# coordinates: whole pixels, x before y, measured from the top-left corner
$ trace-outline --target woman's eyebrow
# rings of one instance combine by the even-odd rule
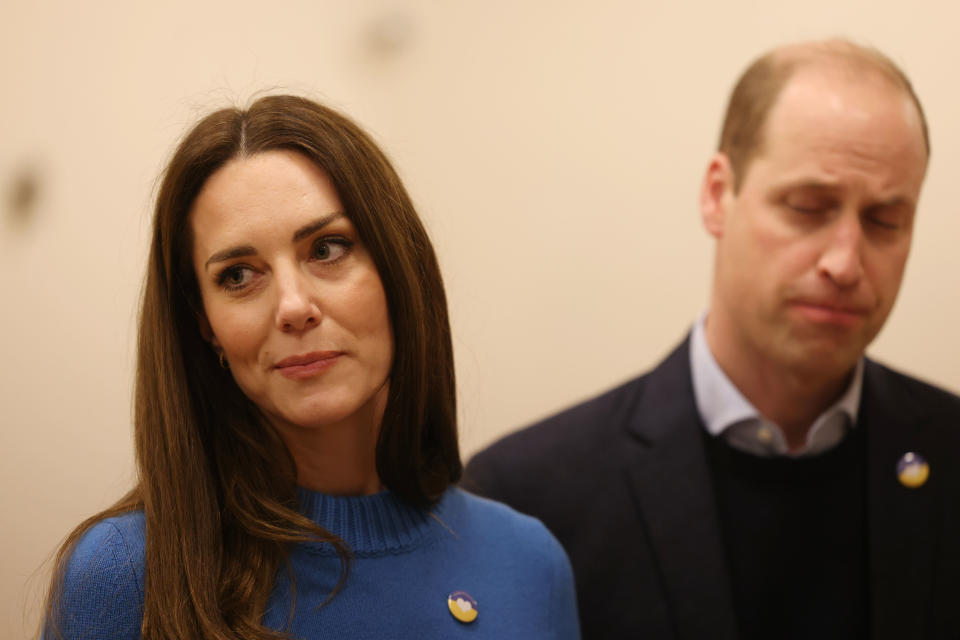
[[[211,264],[230,260],[236,258],[257,255],[256,249],[250,245],[242,245],[219,251],[213,254],[206,262],[204,266],[206,270]],[[338,218],[344,215],[342,212],[335,212],[317,219],[303,226],[293,233],[293,241],[297,242],[313,234]]]
[[[293,241],[297,242],[313,234],[338,218],[343,216],[343,212],[335,212],[317,219],[299,228],[293,235]]]
[[[256,255],[258,251],[252,246],[246,245],[229,248],[215,253],[206,261],[204,266],[206,270],[211,264],[230,260],[235,258]]]

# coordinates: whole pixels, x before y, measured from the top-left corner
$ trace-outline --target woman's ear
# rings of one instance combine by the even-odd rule
[[[708,232],[716,238],[720,238],[723,234],[725,219],[734,191],[734,175],[729,159],[725,153],[717,152],[711,159],[706,171],[700,193],[700,207],[703,223]]]
[[[206,315],[203,311],[197,312],[197,320],[200,332],[203,339],[210,343],[215,350],[221,351],[221,347],[219,342],[212,330],[212,328]]]

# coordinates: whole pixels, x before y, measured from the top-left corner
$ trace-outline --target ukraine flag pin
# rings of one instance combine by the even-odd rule
[[[914,452],[908,452],[901,457],[897,464],[897,476],[901,484],[908,488],[918,488],[925,484],[930,474],[930,467],[926,460],[920,455]]]
[[[464,591],[454,591],[448,597],[448,607],[450,612],[454,618],[463,623],[472,623],[478,617],[478,610],[477,601]]]

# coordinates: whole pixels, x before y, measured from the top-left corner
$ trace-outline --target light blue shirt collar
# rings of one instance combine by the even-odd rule
[[[706,313],[694,325],[690,340],[690,360],[696,407],[709,434],[717,436],[722,434],[731,446],[754,455],[769,456],[781,455],[794,456],[816,455],[840,444],[848,429],[856,425],[862,389],[864,362],[862,357],[857,364],[851,382],[842,396],[817,418],[808,433],[805,445],[798,451],[790,452],[783,431],[778,425],[763,417],[732,382],[718,365],[706,341],[705,332]]]

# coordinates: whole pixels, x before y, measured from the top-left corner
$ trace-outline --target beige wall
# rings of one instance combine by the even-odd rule
[[[131,483],[130,407],[133,328],[154,181],[178,135],[199,113],[267,87],[304,92],[348,111],[373,132],[396,162],[435,238],[449,290],[458,369],[465,455],[497,436],[645,369],[676,343],[705,304],[712,246],[698,223],[696,193],[730,84],[750,56],[781,41],[842,33],[884,49],[906,68],[926,106],[933,136],[933,156],[904,289],[893,316],[871,353],[884,360],[960,392],[960,250],[960,179],[960,96],[955,83],[960,11],[948,2],[809,0],[805,3],[715,2],[514,1],[330,2],[147,2],[44,0],[6,4],[0,14],[0,302],[0,451],[0,533],[0,638],[27,637],[46,576],[40,564],[74,524],[120,495]],[[18,223],[7,204],[12,177],[25,166],[36,167],[42,187],[34,217]]]

